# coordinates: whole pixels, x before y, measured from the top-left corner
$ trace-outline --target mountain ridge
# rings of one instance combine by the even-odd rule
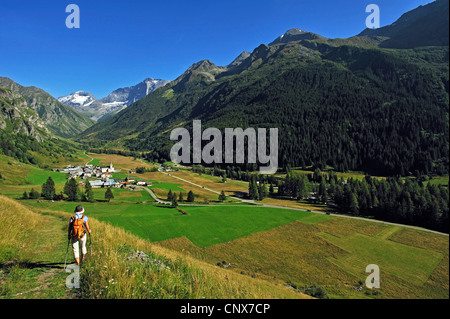
[[[105,97],[97,100],[94,95],[84,91],[78,91],[66,96],[59,97],[58,101],[74,109],[95,121],[102,121],[110,117],[157,89],[169,83],[169,81],[158,79],[154,79],[150,77],[133,86],[119,88],[113,91]]]
[[[406,49],[421,46],[449,46],[449,19],[448,15],[440,14],[442,12],[449,12],[449,0],[436,0],[428,4],[419,6],[419,7],[404,14],[392,24],[376,29],[365,29],[357,36],[374,37],[385,37],[380,43],[380,47],[389,48]]]

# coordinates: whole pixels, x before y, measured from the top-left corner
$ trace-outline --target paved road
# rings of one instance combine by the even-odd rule
[[[413,229],[449,236],[449,234],[444,233],[432,230],[414,226],[394,223],[378,220],[361,217],[354,216],[341,214],[331,214],[331,213],[327,215],[333,216],[361,220],[379,223],[389,225],[399,226],[407,228]],[[244,203],[255,204],[263,207],[267,207],[283,209],[302,211],[305,211],[305,209],[273,205],[268,204],[258,203],[253,200],[249,200],[236,197],[232,196],[228,196],[228,197],[236,199]],[[221,194],[214,190],[206,188],[200,185],[179,177],[160,171],[162,173],[183,181],[212,192],[217,194]],[[308,210],[310,212],[318,214],[328,214],[323,212],[318,211]]]

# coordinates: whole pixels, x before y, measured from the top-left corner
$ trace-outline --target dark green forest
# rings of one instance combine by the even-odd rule
[[[448,47],[435,47],[406,50],[391,50],[344,45],[335,47],[319,43],[312,53],[299,55],[295,52],[313,44],[307,42],[291,43],[267,48],[268,52],[255,66],[240,71],[219,73],[214,82],[208,81],[194,71],[181,77],[167,88],[157,91],[136,103],[115,117],[88,130],[90,142],[104,144],[126,133],[134,136],[123,140],[124,146],[131,151],[145,152],[148,159],[161,161],[169,159],[169,149],[175,143],[169,140],[170,129],[182,123],[187,130],[192,130],[192,120],[201,119],[203,127],[216,127],[222,130],[229,127],[279,128],[279,166],[283,168],[314,165],[319,167],[332,166],[336,171],[359,170],[371,175],[383,175],[448,174],[448,139],[449,133],[448,110]],[[166,90],[173,90],[173,95],[169,98]]]

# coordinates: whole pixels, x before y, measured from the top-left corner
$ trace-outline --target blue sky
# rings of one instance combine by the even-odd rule
[[[432,0],[348,0],[338,1],[266,0],[262,1],[246,0],[217,1],[213,0],[174,0],[170,1],[138,0],[131,1],[79,0],[9,1],[1,0],[0,8],[0,76],[6,76],[25,86],[37,86],[58,97],[82,90],[90,92],[100,99],[116,88],[134,85],[148,77],[173,80],[181,74],[192,64],[207,58],[217,65],[227,65],[244,50],[251,51],[262,43],[267,44],[289,29],[296,28],[313,32],[332,38],[346,38],[357,34],[365,28],[366,6],[373,3],[380,7],[381,26],[391,24],[404,13]],[[65,21],[68,14],[64,9],[72,2],[80,7],[80,29],[66,29]]]

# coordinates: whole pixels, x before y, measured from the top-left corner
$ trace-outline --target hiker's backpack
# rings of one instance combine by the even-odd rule
[[[86,232],[84,226],[84,215],[82,215],[78,220],[75,215],[72,218],[72,227],[71,234],[73,239],[76,240],[83,238]]]

